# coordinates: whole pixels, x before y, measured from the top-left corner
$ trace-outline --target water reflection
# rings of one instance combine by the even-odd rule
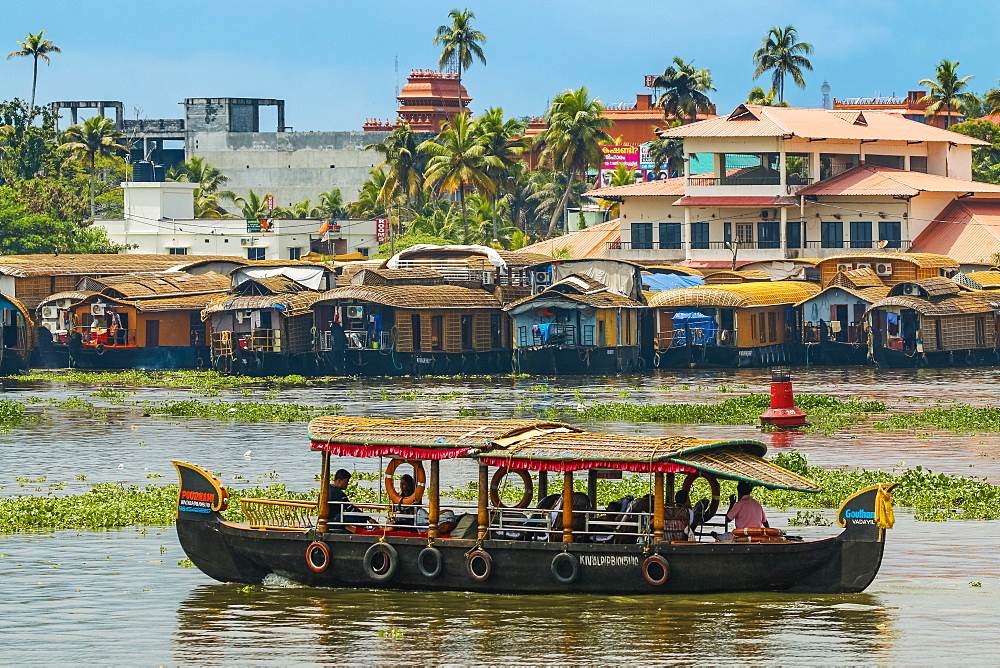
[[[808,597],[777,594],[741,594],[695,598],[683,597],[487,596],[459,593],[425,593],[352,590],[320,590],[273,586],[246,592],[232,585],[197,586],[178,608],[172,658],[179,662],[263,661],[365,663],[523,663],[529,656],[532,663],[653,662],[773,663],[794,660],[831,664],[870,661],[873,656],[890,654],[896,633],[892,617],[879,595]]]

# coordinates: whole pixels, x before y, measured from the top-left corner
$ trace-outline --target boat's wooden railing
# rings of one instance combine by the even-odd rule
[[[242,510],[247,519],[247,523],[254,528],[272,528],[296,530],[302,530],[316,525],[317,507],[317,502],[248,498],[242,498],[240,502]]]
[[[212,332],[211,341],[213,357],[231,357],[233,352],[233,331],[222,331]]]

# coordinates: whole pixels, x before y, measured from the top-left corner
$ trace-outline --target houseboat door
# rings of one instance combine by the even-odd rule
[[[159,347],[159,320],[146,320],[146,332],[145,343],[146,347]]]

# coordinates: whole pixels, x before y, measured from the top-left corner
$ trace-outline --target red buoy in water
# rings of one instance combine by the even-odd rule
[[[806,425],[806,413],[794,405],[794,398],[788,368],[776,367],[772,369],[771,395],[770,408],[760,415],[762,424],[786,427],[798,427]]]

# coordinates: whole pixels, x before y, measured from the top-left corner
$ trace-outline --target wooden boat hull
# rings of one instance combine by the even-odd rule
[[[514,351],[515,359],[515,372],[536,375],[599,374],[635,373],[646,367],[640,356],[639,346],[624,346],[606,347],[545,345],[530,347],[518,348]]]
[[[67,363],[70,367],[85,369],[195,369],[207,366],[209,358],[209,350],[207,346],[169,346],[147,347],[108,347],[99,352],[88,346],[76,346],[71,343],[69,347]]]
[[[824,341],[816,343],[803,343],[803,350],[802,359],[805,366],[859,366],[868,364],[868,345],[845,343],[834,341]]]
[[[658,350],[654,356],[654,365],[658,368],[757,368],[778,365],[793,365],[799,363],[801,356],[792,344],[776,344],[772,345],[749,348],[726,347],[713,345],[682,345]]]
[[[930,352],[925,354],[908,352],[880,347],[874,349],[873,355],[876,366],[880,368],[959,367],[984,366],[995,366],[1000,364],[1000,352],[993,349],[980,349]]]
[[[320,352],[317,356],[317,372],[322,375],[383,376],[407,375],[412,376],[472,374],[507,374],[511,372],[511,356],[509,350],[465,353],[433,352],[402,352],[390,350],[362,349],[341,349]]]

